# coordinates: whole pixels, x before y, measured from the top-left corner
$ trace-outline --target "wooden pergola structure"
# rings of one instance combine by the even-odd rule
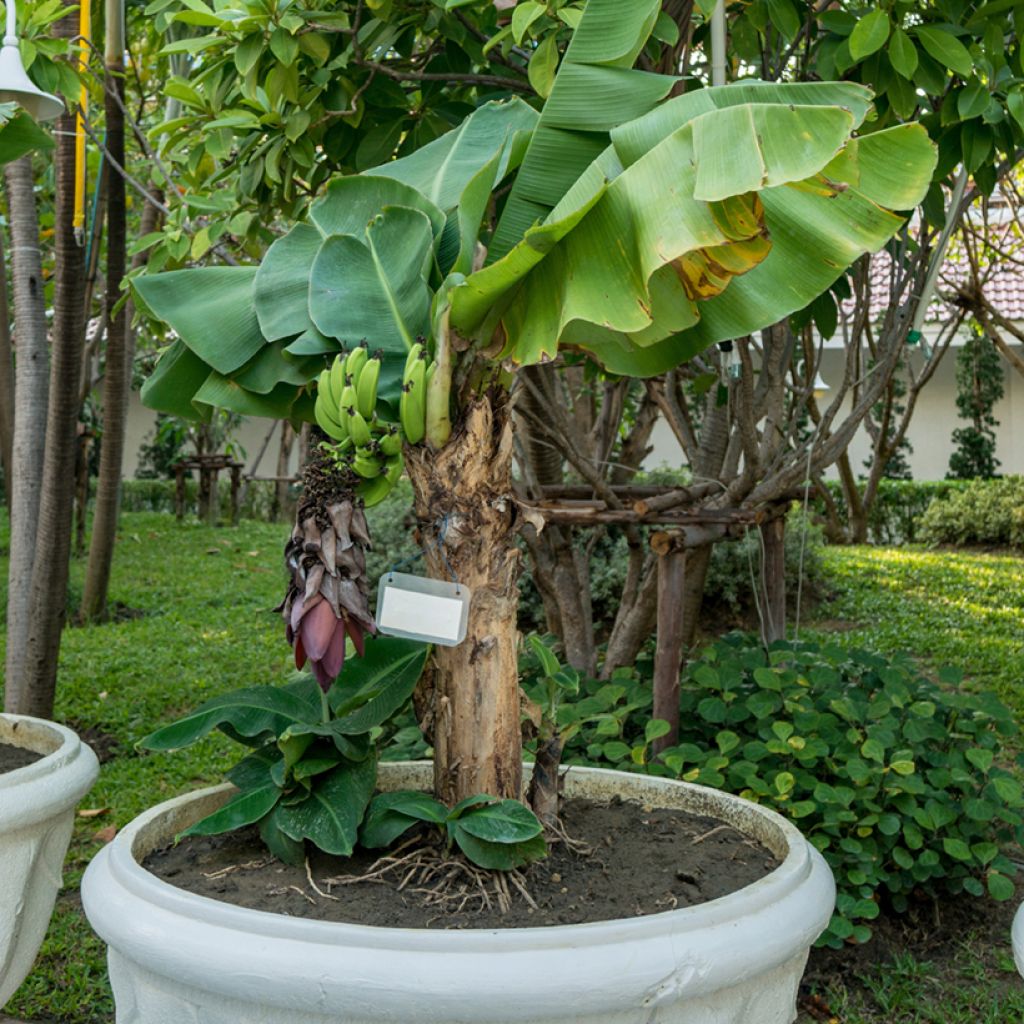
[[[656,527],[648,541],[657,558],[657,624],[653,695],[653,716],[669,722],[671,732],[654,743],[655,752],[677,742],[679,730],[679,679],[683,658],[683,604],[687,550],[721,540],[741,538],[753,527],[759,531],[763,550],[762,593],[757,596],[765,644],[785,637],[786,623],[785,564],[785,516],[791,502],[787,499],[754,508],[702,507],[698,503],[722,491],[718,484],[698,484],[685,488],[651,485],[609,486],[608,491],[618,507],[610,507],[609,501],[597,495],[590,484],[575,484],[540,488],[540,498],[520,499],[520,509],[530,519],[574,527],[625,526]]]
[[[184,518],[186,505],[186,474],[194,470],[199,471],[198,516],[206,522],[216,523],[218,504],[216,500],[218,476],[222,470],[230,471],[230,518],[232,526],[237,525],[239,516],[239,493],[243,464],[224,453],[214,453],[191,456],[180,460],[173,466],[175,474],[175,513],[179,521]]]

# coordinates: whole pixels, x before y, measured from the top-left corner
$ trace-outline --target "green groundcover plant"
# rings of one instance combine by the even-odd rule
[[[994,695],[962,692],[960,672],[945,668],[938,683],[922,675],[909,656],[887,657],[828,644],[779,642],[766,651],[754,638],[733,633],[707,648],[684,671],[680,742],[653,757],[650,744],[667,731],[667,723],[651,719],[650,660],[617,671],[610,681],[582,679],[561,664],[544,644],[532,636],[522,665],[529,693],[546,714],[538,743],[559,732],[568,763],[633,770],[728,790],[776,810],[792,820],[830,863],[839,890],[835,914],[820,942],[833,946],[870,939],[870,923],[884,907],[901,913],[914,897],[964,893],[1004,900],[1013,897],[1015,866],[1000,848],[1024,840],[1024,792],[1007,767],[1004,742],[1018,733],[1010,712]]]

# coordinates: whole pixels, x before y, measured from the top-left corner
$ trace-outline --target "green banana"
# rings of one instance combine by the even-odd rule
[[[380,476],[385,468],[382,460],[365,448],[357,448],[352,467],[356,474],[365,479],[373,479]]]
[[[367,360],[361,369],[358,379],[355,383],[357,399],[356,407],[367,421],[372,417],[376,406],[377,390],[378,382],[381,369],[381,359],[376,356]]]
[[[325,433],[333,439],[340,442],[348,439],[349,433],[332,415],[329,406],[329,401],[323,391],[318,390],[317,397],[315,401],[314,412],[318,424]]]
[[[411,348],[408,354],[407,359],[403,373],[403,383],[407,382],[413,366],[419,361],[424,350],[423,343],[416,342]]]
[[[404,460],[400,454],[386,459],[384,469],[384,476],[392,487],[397,483],[401,476],[404,469]]]
[[[378,475],[375,479],[362,481],[356,488],[356,492],[366,507],[371,507],[383,501],[392,490],[392,485],[385,475]]]
[[[354,405],[346,406],[346,413],[347,419],[346,424],[349,433],[357,446],[364,446],[369,444],[372,439],[372,435],[366,420]]]
[[[388,457],[400,455],[402,448],[402,439],[400,433],[392,427],[379,438],[378,443],[382,454]]]
[[[329,376],[331,397],[336,408],[341,408],[341,398],[345,383],[345,366],[346,358],[343,354],[336,357],[331,367]]]
[[[354,348],[349,354],[346,360],[345,367],[345,373],[352,379],[348,382],[355,385],[368,358],[368,351],[365,346],[361,345]]]
[[[417,444],[423,439],[425,432],[425,409],[424,398],[425,386],[424,381],[425,373],[422,361],[418,361],[410,381],[403,386],[400,402],[400,414],[402,429],[409,444]]]

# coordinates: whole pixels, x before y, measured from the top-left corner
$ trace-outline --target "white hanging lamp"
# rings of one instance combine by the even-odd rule
[[[3,44],[0,48],[0,102],[18,104],[36,121],[47,121],[55,119],[65,111],[64,103],[55,96],[42,91],[29,79],[22,62],[17,33],[15,0],[7,0],[6,24]]]
[[[824,379],[819,371],[816,375],[815,379],[812,385],[812,391],[815,399],[820,399],[825,397],[831,390],[831,388]]]

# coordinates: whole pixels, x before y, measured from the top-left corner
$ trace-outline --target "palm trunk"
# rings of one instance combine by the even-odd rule
[[[112,168],[108,178],[107,215],[107,253],[105,301],[107,336],[103,399],[103,426],[95,509],[81,615],[84,621],[97,621],[105,616],[120,504],[122,470],[130,392],[129,336],[125,304],[118,306],[126,265],[126,199],[124,178]],[[124,119],[121,104],[124,90],[122,54],[119,45],[108,46],[105,103],[107,144],[112,160],[123,167],[125,163]]]
[[[519,552],[513,541],[515,506],[511,486],[512,434],[507,395],[494,391],[470,406],[445,447],[436,452],[424,447],[407,449],[407,462],[429,575],[440,580],[454,577],[472,593],[467,637],[461,645],[434,649],[434,705],[435,793],[449,805],[476,793],[518,799],[522,788],[522,759],[517,654],[517,621]]]
[[[10,316],[3,237],[0,233],[0,459],[2,463],[4,479],[5,503],[10,510],[12,495],[12,464],[15,394],[14,363],[10,329]]]
[[[12,441],[10,522],[11,526],[8,590],[4,709],[17,714],[28,710],[27,694],[23,685],[24,647],[30,616],[30,582],[33,569],[43,461],[46,439],[48,396],[48,364],[46,310],[39,243],[39,226],[30,155],[6,165],[5,175],[12,248],[12,274],[17,354],[15,415]]]
[[[50,395],[35,555],[31,581],[29,625],[25,636],[21,702],[29,714],[46,718],[52,714],[61,631],[65,620],[74,490],[74,473],[77,444],[76,429],[80,407],[79,387],[84,339],[83,329],[84,249],[77,244],[72,227],[74,198],[75,118],[66,115],[57,120],[55,219],[55,247],[56,267]],[[69,39],[77,33],[77,16],[62,18],[55,26],[55,34]]]

